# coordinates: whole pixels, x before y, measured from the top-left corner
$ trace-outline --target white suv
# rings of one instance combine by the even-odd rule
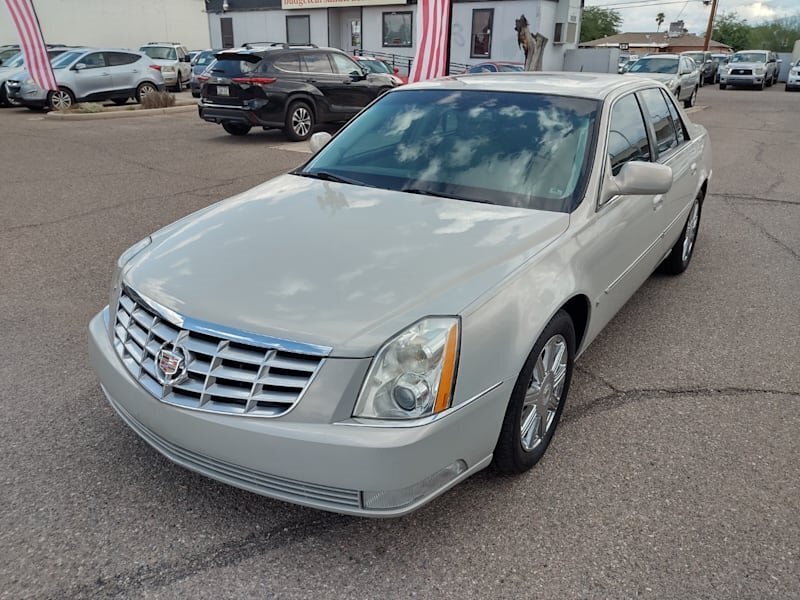
[[[140,47],[139,51],[147,55],[160,67],[166,86],[175,91],[181,91],[184,87],[189,85],[191,78],[191,70],[190,59],[186,47],[178,43],[170,42],[151,42]]]

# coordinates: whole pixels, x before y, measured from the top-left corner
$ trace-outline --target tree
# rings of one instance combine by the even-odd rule
[[[580,42],[587,42],[614,35],[619,33],[619,27],[622,22],[622,18],[618,12],[614,10],[595,7],[585,7],[582,12],[582,18]]]
[[[715,23],[712,32],[712,37],[715,41],[720,42],[729,46],[735,51],[745,49],[750,46],[750,41],[751,29],[746,20],[739,17],[736,12],[722,14],[715,19]]]
[[[750,47],[760,49],[766,49],[778,52],[792,52],[795,41],[800,39],[800,20],[790,18],[774,20],[773,22],[751,27],[750,32],[749,41]]]
[[[663,12],[659,12],[656,17],[656,21],[658,26],[657,31],[660,31],[660,28],[663,23],[665,19],[665,15]]]

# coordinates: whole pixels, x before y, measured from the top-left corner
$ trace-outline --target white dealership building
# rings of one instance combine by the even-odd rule
[[[336,47],[351,52],[391,56],[401,67],[414,57],[418,19],[416,1],[406,0],[208,0],[207,7],[211,42],[213,47],[235,47],[250,42],[282,42]],[[565,50],[577,47],[580,32],[581,0],[525,0],[453,1],[450,58],[453,63],[470,64],[487,61],[524,61],[524,55],[518,44],[514,21],[524,14],[533,33],[539,32],[549,39],[543,58],[544,69],[562,69]]]

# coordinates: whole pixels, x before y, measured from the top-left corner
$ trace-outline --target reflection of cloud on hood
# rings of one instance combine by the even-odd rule
[[[488,138],[483,137],[468,140],[460,139],[455,142],[451,151],[448,156],[448,166],[453,167],[463,167],[469,164],[476,151],[482,146],[488,142]]]
[[[482,113],[486,111],[488,109],[484,106],[482,105],[471,108],[468,112],[469,119],[470,118],[475,118],[479,117]]]
[[[463,233],[471,229],[480,223],[486,223],[492,221],[506,221],[520,217],[525,216],[524,212],[512,210],[505,210],[501,211],[495,210],[476,209],[473,204],[469,203],[464,206],[446,206],[437,211],[438,217],[442,220],[451,220],[452,222],[440,227],[433,231],[434,234],[450,234]]]
[[[422,109],[414,108],[398,114],[393,118],[388,128],[387,135],[398,135],[406,131],[414,121],[424,116],[425,113]]]
[[[314,286],[308,281],[300,279],[286,279],[280,283],[270,295],[285,297],[291,297],[303,292],[308,292],[314,289]]]

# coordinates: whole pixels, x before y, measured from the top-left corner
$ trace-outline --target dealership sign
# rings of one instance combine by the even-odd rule
[[[379,5],[406,4],[406,0],[281,0],[281,6],[283,10],[341,7],[353,7]]]

